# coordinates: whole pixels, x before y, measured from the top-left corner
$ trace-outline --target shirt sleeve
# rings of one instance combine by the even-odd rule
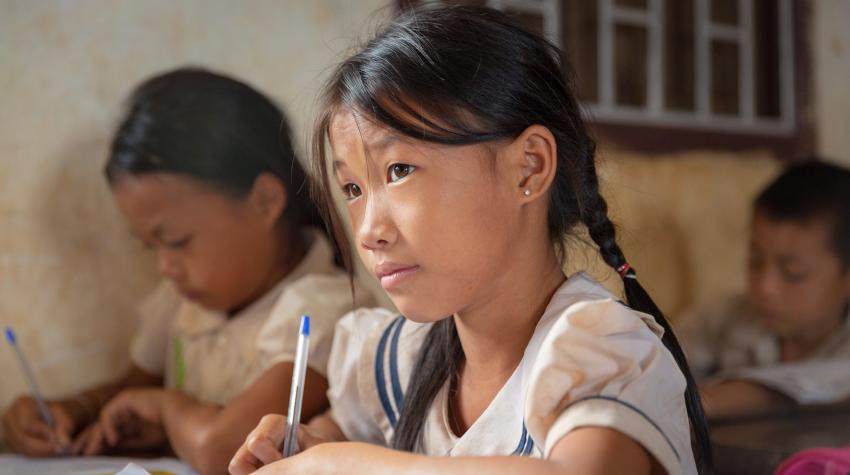
[[[375,357],[375,344],[378,336],[394,319],[397,315],[385,309],[359,309],[343,317],[337,325],[328,366],[329,389],[328,396],[331,407],[331,416],[343,432],[348,440],[386,445],[383,433],[378,422],[373,415],[380,412],[375,408],[376,398],[370,397],[374,392],[374,380],[367,377],[368,372],[363,369],[370,367]]]
[[[157,375],[165,375],[165,363],[173,321],[182,300],[179,294],[168,281],[162,281],[149,296],[144,299],[138,307],[139,321],[139,327],[131,342],[130,349],[131,360],[136,366],[149,373]]]
[[[684,397],[686,383],[674,359],[659,338],[660,329],[650,316],[638,313],[614,300],[576,302],[553,325],[542,345],[531,371],[525,417],[529,432],[548,458],[558,442],[573,430],[583,427],[602,427],[614,429],[642,445],[671,475],[692,472],[682,467],[693,467],[693,456],[690,446],[690,432]]]
[[[327,366],[335,327],[338,319],[360,305],[371,304],[371,295],[357,288],[353,300],[351,288],[347,275],[333,275],[311,274],[300,279],[284,288],[269,317],[258,333],[256,343],[260,370],[264,371],[278,362],[293,362],[297,348],[298,332],[301,316],[310,315],[310,342],[308,360],[308,366],[323,376],[327,376]]]

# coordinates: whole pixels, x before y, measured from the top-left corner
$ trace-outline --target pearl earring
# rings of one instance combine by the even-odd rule
[[[523,193],[526,196],[530,196],[531,194],[531,190],[527,189],[525,189]]]

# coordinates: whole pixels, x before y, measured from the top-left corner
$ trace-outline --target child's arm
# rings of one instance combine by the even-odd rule
[[[175,453],[203,475],[226,473],[228,462],[247,435],[264,414],[286,411],[293,365],[288,362],[276,364],[263,373],[257,381],[226,405],[222,406],[203,403],[179,391],[167,390],[130,392],[122,393],[105,409],[100,421],[107,439],[112,444],[120,440],[118,430],[123,420],[129,415],[150,422],[161,424]],[[324,377],[308,368],[302,411],[303,417],[307,419],[323,410],[327,405],[326,395],[327,383]]]
[[[148,373],[134,365],[123,377],[113,382],[98,386],[66,399],[51,401],[48,404],[57,422],[57,440],[65,447],[82,444],[82,442],[70,443],[71,437],[80,430],[96,420],[100,409],[116,394],[126,387],[153,385],[161,385],[162,377]],[[34,400],[28,396],[22,396],[12,403],[3,416],[3,424],[7,445],[16,452],[33,456],[55,455],[61,448],[56,446],[51,440],[50,430],[39,414]]]
[[[795,406],[793,400],[779,392],[757,383],[743,380],[733,380],[699,386],[700,392],[706,414],[711,419],[731,418],[752,415],[774,413]]]
[[[588,427],[573,431],[556,443],[549,458],[544,460],[517,456],[469,457],[433,457],[403,452],[363,443],[332,443],[319,445],[291,458],[266,465],[256,473],[260,474],[315,473],[341,473],[377,475],[420,474],[460,475],[485,473],[498,475],[529,474],[585,475],[614,473],[632,475],[656,473],[665,473],[642,446],[619,432],[605,428]],[[250,471],[231,471],[232,475],[241,475]]]

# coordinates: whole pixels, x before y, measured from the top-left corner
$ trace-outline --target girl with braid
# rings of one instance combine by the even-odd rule
[[[230,463],[231,474],[261,473],[432,474],[696,474],[710,467],[708,433],[698,395],[678,343],[663,315],[642,288],[618,244],[595,171],[594,150],[557,48],[493,10],[468,7],[433,7],[405,12],[333,71],[323,93],[313,141],[314,176],[320,205],[333,232],[343,237],[346,225],[332,208],[331,190],[335,185],[344,194],[355,249],[402,314],[361,308],[338,322],[328,369],[331,409],[298,430],[299,454],[283,459],[280,452],[286,425],[285,416],[266,415]],[[624,278],[626,304],[583,273],[566,277],[564,239],[585,225],[606,262]]]

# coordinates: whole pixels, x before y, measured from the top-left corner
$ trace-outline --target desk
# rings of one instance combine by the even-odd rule
[[[170,458],[146,459],[138,459],[118,457],[105,457],[39,458],[29,458],[11,454],[0,454],[0,475],[101,475],[107,473],[114,473],[121,470],[130,462],[134,462],[142,466],[149,471],[165,471],[178,475],[197,475],[189,467],[176,459]]]
[[[835,447],[850,446],[850,407],[843,405],[812,407],[795,410],[779,414],[732,420],[719,421],[712,423],[712,438],[714,449],[714,458],[717,475],[755,475],[772,474],[781,462],[793,454],[805,449],[817,447]]]

